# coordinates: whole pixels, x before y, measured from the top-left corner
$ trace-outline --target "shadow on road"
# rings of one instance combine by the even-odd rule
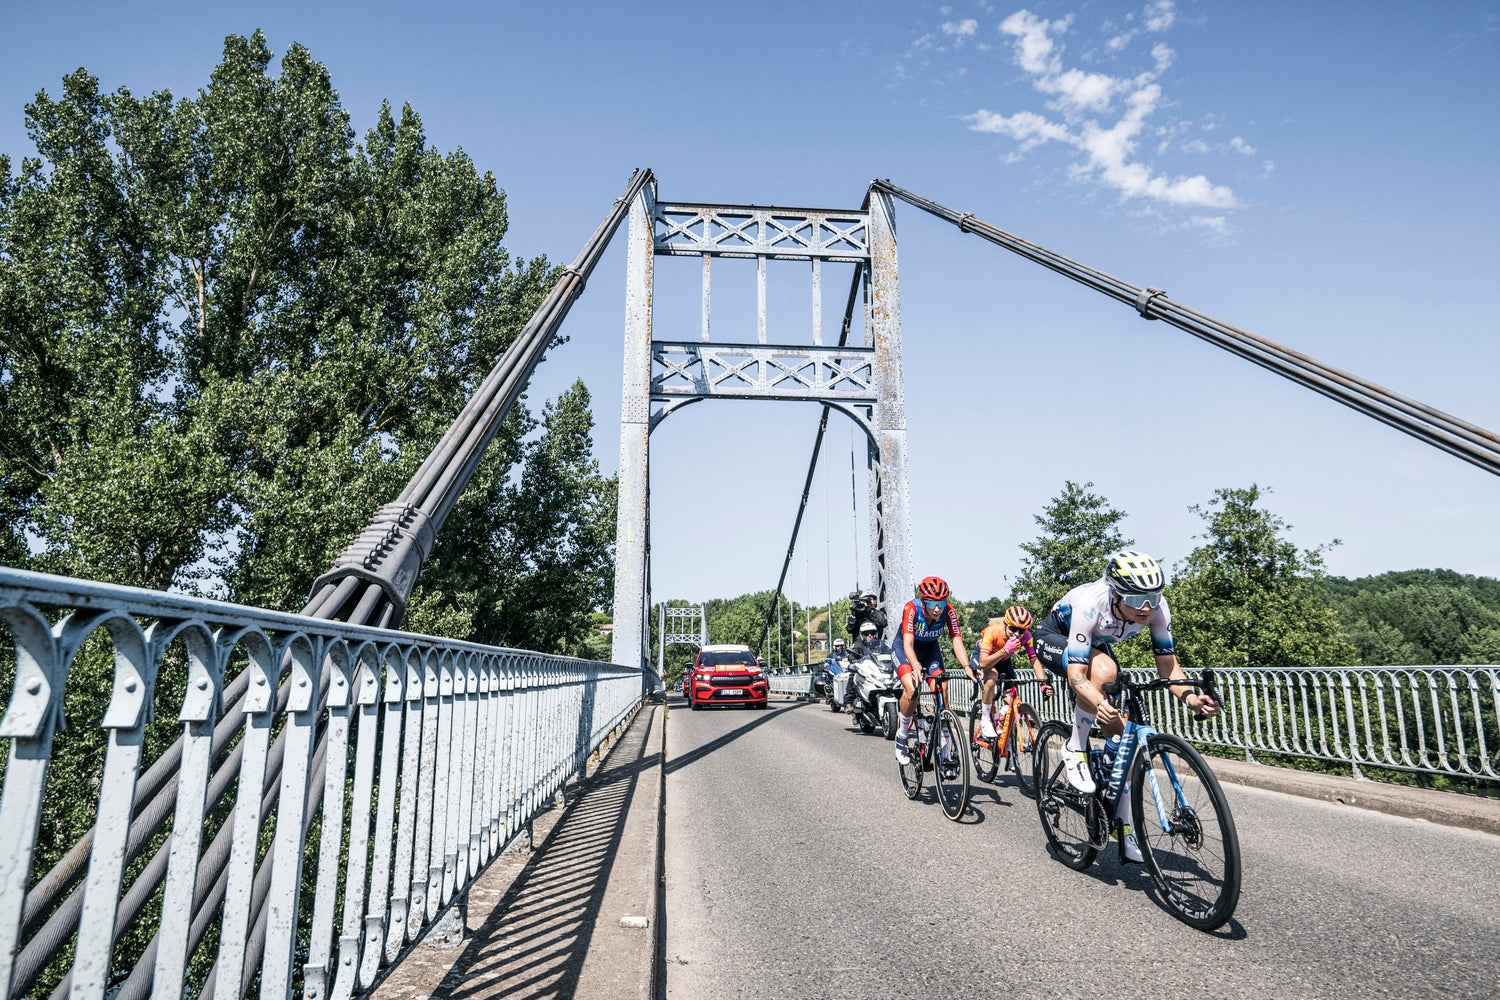
[[[753,720],[700,746],[690,752],[669,759],[666,765],[666,773],[671,774],[720,749],[740,737],[780,715],[814,704],[809,702],[795,702],[775,708],[756,712]],[[686,702],[679,699],[673,702],[673,708],[686,708]]]

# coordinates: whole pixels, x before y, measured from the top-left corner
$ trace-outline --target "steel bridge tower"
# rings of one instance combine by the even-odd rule
[[[649,436],[664,417],[686,405],[713,398],[822,403],[849,416],[866,433],[869,501],[869,563],[873,567],[874,589],[893,623],[912,592],[905,407],[896,236],[891,195],[872,186],[861,209],[848,211],[658,201],[654,179],[632,196],[629,210],[618,518],[612,660],[623,665],[650,661],[645,624],[649,603]],[[701,338],[696,341],[658,341],[653,334],[654,269],[657,256],[699,257],[702,271]],[[757,270],[756,342],[714,342],[710,336],[711,275],[715,258],[754,259]],[[777,331],[768,331],[766,303],[767,261],[809,262],[812,333],[811,344],[791,344]],[[837,344],[824,344],[822,296],[824,264],[854,264],[854,273]],[[848,344],[856,304],[863,306],[863,342]]]

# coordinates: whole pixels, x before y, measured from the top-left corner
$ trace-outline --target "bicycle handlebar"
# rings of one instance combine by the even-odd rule
[[[1132,679],[1127,671],[1121,671],[1117,676],[1116,680],[1103,685],[1103,692],[1107,697],[1114,698],[1123,689],[1135,693],[1168,689],[1172,687],[1191,687],[1197,689],[1212,699],[1216,705],[1222,706],[1224,702],[1217,688],[1214,669],[1206,666],[1197,679],[1187,678],[1180,679],[1158,678],[1145,682],[1139,682]],[[1192,713],[1196,719],[1202,721],[1209,717],[1196,710]]]

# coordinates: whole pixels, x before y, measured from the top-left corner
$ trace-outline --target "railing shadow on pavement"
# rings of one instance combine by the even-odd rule
[[[798,702],[757,713],[755,719],[698,747],[690,752],[668,760],[665,769],[667,774],[671,774],[722,748],[737,739],[781,714],[814,704],[807,702]]]
[[[585,781],[580,792],[472,938],[432,996],[446,1000],[477,1000],[482,997],[537,998],[571,997],[575,991],[619,849],[626,821],[642,775],[660,765],[659,752],[633,759],[626,756]],[[652,721],[630,732],[615,753],[644,751]]]

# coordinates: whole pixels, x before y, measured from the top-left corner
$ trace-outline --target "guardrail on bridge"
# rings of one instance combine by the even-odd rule
[[[14,682],[0,732],[10,743],[0,801],[0,1000],[28,995],[73,952],[69,972],[51,987],[51,1000],[141,1000],[145,997],[239,1000],[260,976],[260,997],[348,998],[364,990],[534,817],[638,708],[649,676],[634,668],[345,624],[212,601],[0,568],[0,618],[15,643]],[[39,878],[31,876],[40,822],[67,790],[47,787],[48,769],[76,656],[101,631],[113,661],[111,694],[100,718],[69,717],[65,723],[107,730],[94,827]],[[181,737],[140,772],[155,707],[175,714]],[[298,893],[315,876],[311,907]],[[321,820],[316,850],[307,834]]]

